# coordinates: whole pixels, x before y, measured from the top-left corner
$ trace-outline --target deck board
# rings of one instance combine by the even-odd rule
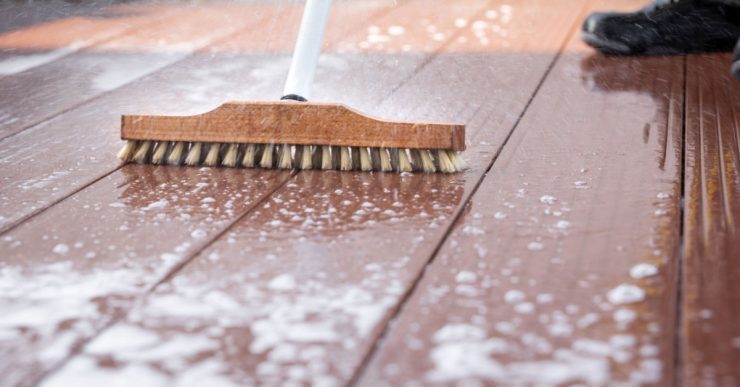
[[[121,6],[125,7],[126,0],[103,0],[92,3],[77,4],[71,6],[63,0],[51,0],[42,2],[3,2],[0,6],[0,33],[5,34],[5,33],[28,29],[42,24],[51,23],[57,20],[66,19],[100,17],[106,14],[111,10]]]
[[[731,62],[730,55],[689,56],[687,66],[687,96],[685,178],[684,250],[682,328],[681,344],[683,351],[681,359],[683,367],[681,374],[684,385],[709,385],[732,386],[740,383],[740,301],[740,230],[737,223],[740,219],[740,102],[740,85],[732,79],[728,71]]]
[[[635,385],[672,385],[680,228],[683,74],[683,58],[606,58],[595,56],[575,35],[480,187],[381,343],[358,385],[453,384],[471,379],[494,384],[518,383],[522,385],[602,385],[622,382]]]
[[[120,323],[111,327],[85,347],[82,353],[47,380],[48,385],[63,385],[83,374],[107,372],[117,376],[146,369],[163,384],[196,377],[223,378],[223,382],[260,383],[309,382],[335,384],[351,380],[403,295],[420,274],[435,247],[496,154],[577,19],[582,2],[573,1],[573,7],[563,8],[544,2],[513,2],[514,13],[505,27],[516,38],[499,40],[486,47],[478,39],[470,26],[444,46],[436,57],[417,56],[415,67],[384,68],[375,74],[375,87],[366,89],[358,104],[389,116],[450,118],[469,123],[471,133],[487,132],[466,154],[472,170],[462,175],[407,175],[303,171],[196,257],[170,280],[159,286]],[[466,6],[444,5],[422,8],[417,6],[389,14],[373,24],[382,30],[411,13],[433,15],[439,28],[453,25],[458,18],[485,19],[485,11],[502,11],[502,2],[468,2]],[[149,340],[151,345],[127,349],[110,346],[111,340],[128,334]],[[317,79],[318,90],[342,90],[345,79],[325,73]],[[173,342],[191,343],[187,350],[162,359],[156,354]],[[372,55],[369,64],[351,61],[348,67],[361,74],[372,66]],[[549,21],[530,28],[546,14]],[[402,76],[382,71],[402,71]]]
[[[232,7],[211,5],[196,8],[176,7],[148,10],[158,17],[148,23],[135,23],[127,33],[91,46],[75,53],[20,73],[0,78],[0,117],[4,117],[0,127],[0,139],[15,134],[83,104],[88,101],[182,60],[197,51],[244,28],[248,31],[259,31],[276,16],[268,12],[274,8],[267,6]]]
[[[72,7],[58,13],[57,19],[34,25],[24,26],[24,21],[19,19],[17,23],[7,21],[7,25],[1,26],[5,30],[0,37],[0,77],[21,72],[50,62],[89,46],[112,38],[155,21],[164,14],[165,5],[157,7],[146,4],[118,4],[102,7],[93,5],[90,10],[83,7]],[[23,5],[4,3],[4,16],[9,18],[28,12]],[[59,8],[59,4],[46,4],[40,5],[40,8]],[[33,9],[31,3],[24,5]],[[68,17],[63,17],[66,11]]]

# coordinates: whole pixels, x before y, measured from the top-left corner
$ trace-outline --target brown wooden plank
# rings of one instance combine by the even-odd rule
[[[142,4],[119,4],[101,8],[100,4],[69,4],[65,5],[45,3],[45,7],[56,8],[58,19],[26,27],[16,26],[15,30],[5,31],[0,37],[0,76],[15,74],[52,61],[91,45],[111,38],[144,25],[166,15],[173,6]],[[25,8],[31,4],[3,4],[7,9],[2,12],[19,14],[28,12]],[[49,15],[53,9],[46,9],[44,14]]]
[[[687,67],[685,185],[683,293],[681,346],[683,350],[681,380],[685,386],[731,386],[740,384],[740,293],[740,230],[737,225],[740,215],[740,99],[740,85],[732,79],[728,71],[731,61],[730,55],[688,56]]]
[[[0,236],[0,288],[5,290],[0,297],[0,359],[0,386],[33,385],[79,345],[116,318],[121,311],[130,308],[135,299],[197,252],[256,203],[290,176],[290,172],[226,169],[176,168],[127,165],[35,218]],[[205,52],[156,76],[99,100],[99,104],[68,115],[47,127],[52,137],[62,131],[70,132],[54,141],[58,144],[80,138],[79,122],[84,120],[108,129],[107,133],[95,133],[112,147],[118,147],[117,128],[120,109],[140,109],[147,112],[164,111],[185,112],[220,103],[225,98],[253,98],[281,88],[284,73],[266,77],[258,71],[282,61],[282,57]],[[328,39],[340,39],[357,26],[355,20],[369,21],[390,6],[348,5],[335,8],[333,16],[350,22],[330,27]],[[297,27],[301,12],[298,6],[278,6],[272,11],[281,22]],[[256,51],[270,52],[273,41],[263,38]],[[282,32],[295,34],[295,28],[277,25]],[[254,39],[255,35],[241,35],[234,39]]]
[[[398,116],[445,117],[465,121],[476,131],[489,133],[485,140],[498,139],[498,143],[478,142],[466,154],[473,168],[467,173],[453,176],[413,174],[406,175],[304,171],[202,253],[171,280],[156,289],[128,318],[91,342],[82,353],[44,383],[49,386],[63,385],[83,377],[113,378],[140,371],[145,379],[164,384],[196,380],[202,383],[272,384],[297,383],[334,385],[349,381],[403,294],[420,273],[430,254],[515,122],[516,112],[522,110],[575,20],[582,3],[574,1],[569,8],[542,1],[516,1],[505,28],[516,38],[491,40],[489,47],[481,45],[470,23],[449,41],[438,58],[416,62],[425,65],[385,100],[393,73],[375,72],[376,86],[365,90],[366,100],[386,101],[377,107]],[[471,22],[507,8],[501,1],[484,4],[472,2],[419,2],[374,24],[382,30],[397,23],[399,17],[425,14],[440,27],[454,25],[459,17]],[[322,90],[332,90],[347,82],[326,76],[318,80]],[[161,357],[165,350],[181,342],[188,349]],[[536,44],[542,51],[515,52],[517,48]],[[135,345],[125,348],[115,341],[123,336]],[[505,42],[516,48],[511,52],[497,51]],[[358,75],[367,69],[353,62]],[[345,88],[334,92],[359,93]]]
[[[378,348],[358,384],[372,386],[384,385],[476,383],[530,385],[673,385],[677,278],[680,236],[683,58],[607,58],[596,56],[575,36],[553,69],[503,151]]]
[[[0,79],[0,117],[4,117],[0,127],[0,138],[10,136],[103,94],[183,59],[196,51],[245,27],[255,31],[264,26],[264,21],[269,15],[265,6],[246,6],[240,7],[211,5],[213,6],[165,8],[155,22],[138,26],[130,33],[100,43],[46,65],[18,74]]]
[[[31,2],[9,1],[0,3],[0,33],[4,34],[61,19],[73,17],[98,17],[118,5],[129,3],[125,0],[104,0],[93,2],[80,2],[72,3],[61,0],[49,0],[42,2]]]

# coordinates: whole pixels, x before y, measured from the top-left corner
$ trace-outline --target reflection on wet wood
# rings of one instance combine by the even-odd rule
[[[548,30],[547,51],[503,55],[495,51],[477,55],[455,54],[460,45],[484,47],[470,28],[460,34],[471,39],[452,42],[435,58],[416,56],[404,66],[377,73],[375,87],[365,89],[359,104],[380,100],[380,109],[392,115],[430,116],[446,114],[449,118],[471,123],[471,131],[483,133],[468,153],[472,170],[457,176],[303,171],[194,259],[135,308],[128,317],[91,342],[81,354],[48,380],[53,383],[64,383],[85,372],[104,370],[97,365],[111,364],[110,372],[119,375],[143,366],[164,383],[176,383],[199,374],[248,384],[297,382],[337,384],[351,380],[395,310],[416,279],[458,213],[471,210],[463,205],[516,121],[521,112],[576,19],[578,7],[562,9],[544,2],[516,2],[510,28],[522,30],[547,14],[550,18],[530,33],[509,41],[513,46],[530,44]],[[419,7],[422,1],[413,6],[393,11],[375,23],[393,25],[408,12],[432,14],[439,25],[453,25],[458,17],[472,22],[492,10],[501,11],[503,3],[476,3],[476,7]],[[144,347],[117,350],[105,343],[127,333],[150,340]],[[187,350],[165,359],[157,356],[173,342],[193,343]],[[325,89],[342,91],[343,77],[323,77],[318,81]],[[372,63],[348,62],[358,74],[372,68]],[[497,100],[509,99],[506,103],[493,103],[472,90],[484,90]],[[410,95],[428,96],[423,102]],[[446,71],[451,76],[440,79],[439,74]],[[395,87],[399,87],[393,95],[385,97]]]
[[[682,331],[681,342],[683,347],[682,362],[685,366],[681,374],[685,385],[737,385],[740,381],[740,267],[740,168],[740,85],[732,79],[728,71],[731,61],[729,54],[688,57],[685,176],[684,250]]]
[[[672,384],[676,306],[676,277],[679,252],[682,128],[683,58],[606,58],[593,55],[575,36],[561,56],[481,186],[470,201],[471,210],[459,220],[383,340],[359,381],[360,385],[403,385],[410,382],[455,384],[472,378],[492,384],[551,385],[602,385],[613,383],[668,385]],[[652,134],[644,138],[646,123]]]
[[[163,17],[178,7],[154,6],[141,4],[129,5],[120,4],[92,12],[87,10],[87,15],[71,16],[21,29],[5,31],[0,37],[0,75],[15,74],[52,61],[86,47],[122,34]],[[12,5],[4,4],[8,9],[3,12],[24,12],[22,4],[17,11]],[[68,10],[60,10],[61,16]]]
[[[264,28],[265,20],[278,14],[269,12],[273,8],[259,7],[253,8],[204,6],[196,8],[168,8],[149,10],[159,16],[154,21],[135,23],[131,31],[118,37],[101,42],[76,53],[52,61],[46,65],[33,68],[27,71],[0,79],[0,139],[12,135],[80,105],[100,95],[125,85],[183,59],[194,52],[243,28],[255,29]]]

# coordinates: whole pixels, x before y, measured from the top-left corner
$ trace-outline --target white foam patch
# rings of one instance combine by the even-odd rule
[[[120,368],[99,368],[94,360],[84,357],[76,357],[58,372],[43,380],[40,387],[66,387],[70,386],[81,387],[97,387],[101,386],[118,387],[134,386],[139,387],[156,387],[169,385],[166,375],[147,365],[130,365]]]
[[[69,251],[69,247],[65,244],[61,243],[56,245],[55,245],[53,249],[51,250],[55,253],[60,255],[64,255],[68,253]]]
[[[131,325],[116,325],[106,331],[95,339],[85,348],[85,352],[95,354],[110,352],[113,353],[131,351],[157,343],[159,341],[159,337],[153,333]]]
[[[656,275],[658,274],[658,269],[655,265],[646,263],[641,263],[634,266],[630,269],[630,276],[635,279],[640,279]]]
[[[456,281],[460,283],[471,283],[476,281],[477,277],[477,276],[474,272],[466,271],[460,271],[456,276]]]
[[[269,288],[274,290],[285,291],[292,290],[296,287],[296,282],[293,276],[289,274],[281,274],[271,280],[268,284]]]
[[[616,305],[634,303],[639,302],[644,300],[645,296],[645,291],[641,288],[635,285],[631,284],[621,284],[608,292],[607,298],[611,303]]]
[[[425,378],[428,382],[439,383],[447,383],[474,378],[491,381],[498,384],[552,386],[578,381],[584,381],[590,385],[604,385],[610,377],[608,358],[582,355],[572,350],[557,350],[551,360],[525,362],[499,363],[492,355],[505,353],[509,347],[505,340],[494,338],[485,340],[464,338],[453,341],[444,341],[431,350],[430,359],[435,367],[425,374]]]
[[[70,46],[42,53],[30,54],[14,56],[0,60],[0,75],[10,75],[19,73],[30,69],[34,67],[40,66],[53,61],[74,52],[78,50],[79,48],[75,46]]]
[[[549,195],[544,195],[540,197],[539,201],[544,204],[550,204],[550,205],[554,204],[557,199],[553,196]]]

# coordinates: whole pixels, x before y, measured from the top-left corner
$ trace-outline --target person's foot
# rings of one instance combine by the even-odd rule
[[[739,39],[736,44],[734,50],[732,69],[732,72],[734,76],[737,80],[740,80],[740,39]]]
[[[730,51],[740,37],[740,7],[717,3],[707,3],[699,1],[680,1],[675,3],[661,4],[653,4],[639,11],[631,13],[593,13],[584,22],[582,28],[582,37],[585,42],[603,53],[610,55],[661,55],[684,54],[695,52]]]

